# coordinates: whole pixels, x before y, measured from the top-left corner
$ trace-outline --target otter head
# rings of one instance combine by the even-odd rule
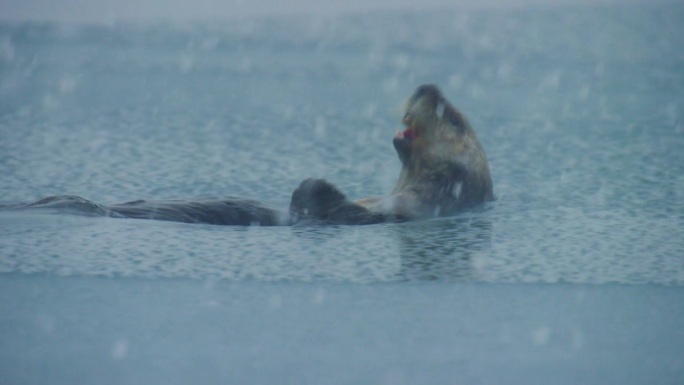
[[[439,89],[434,85],[422,85],[417,88],[406,104],[404,117],[402,121],[406,128],[396,134],[393,142],[394,146],[403,165],[408,166],[417,162],[438,161],[447,159],[454,155],[458,142],[463,140],[465,136],[475,136],[464,116],[444,98]]]
[[[420,185],[424,195],[433,197],[435,202],[442,204],[447,200],[452,207],[463,207],[479,203],[493,198],[492,185],[486,154],[464,115],[447,101],[435,85],[423,85],[417,88],[406,104],[403,122],[405,129],[394,136],[393,144],[402,163],[402,172],[393,192],[397,193]]]

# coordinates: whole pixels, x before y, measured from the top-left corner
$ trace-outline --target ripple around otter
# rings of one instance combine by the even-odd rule
[[[668,220],[652,221],[648,231],[639,225],[625,226],[631,216],[617,212],[585,212],[569,209],[527,211],[525,226],[516,220],[498,216],[494,207],[484,212],[465,213],[458,217],[409,223],[378,225],[358,228],[345,226],[280,228],[250,227],[245,228],[97,217],[83,217],[40,213],[0,212],[1,234],[4,241],[4,256],[0,261],[0,272],[55,273],[62,275],[95,275],[152,278],[166,277],[181,278],[271,281],[318,281],[385,282],[409,280],[435,280],[485,282],[657,283],[675,285],[684,284],[684,275],[675,256],[681,246],[674,242],[676,230]],[[639,245],[618,245],[612,229],[622,225],[621,232],[639,239]],[[646,256],[633,260],[626,257],[630,252]],[[44,248],[43,253],[27,252]],[[552,227],[545,226],[550,221],[556,224]]]

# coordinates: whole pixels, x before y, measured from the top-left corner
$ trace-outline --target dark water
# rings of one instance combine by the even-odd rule
[[[55,195],[78,195],[103,205],[138,199],[245,197],[286,209],[292,190],[306,177],[326,177],[353,199],[388,193],[397,178],[400,165],[390,141],[400,125],[401,104],[419,83],[435,83],[468,116],[488,154],[497,201],[453,218],[363,227],[278,228],[213,226],[77,215],[59,210],[0,210],[0,322],[0,365],[14,383],[61,383],[98,378],[107,383],[165,383],[201,377],[202,382],[222,382],[229,378],[268,383],[284,378],[297,383],[360,383],[643,383],[644,377],[674,384],[684,377],[684,337],[676,323],[683,311],[684,257],[684,93],[683,8],[679,6],[583,6],[411,14],[384,12],[328,18],[275,18],[193,24],[163,23],[95,25],[0,23],[0,198],[5,206]],[[234,358],[241,368],[225,366]],[[228,336],[241,329],[243,338]]]

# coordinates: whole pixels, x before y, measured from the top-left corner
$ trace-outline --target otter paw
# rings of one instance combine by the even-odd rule
[[[291,199],[289,211],[295,222],[301,218],[310,217],[321,219],[326,219],[329,213],[337,207],[346,201],[346,197],[332,184],[323,179],[316,179],[310,178],[301,182],[298,188],[294,189]]]

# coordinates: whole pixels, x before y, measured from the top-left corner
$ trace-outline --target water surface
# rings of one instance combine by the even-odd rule
[[[400,166],[390,140],[400,126],[401,104],[420,83],[434,83],[468,116],[489,156],[497,201],[455,217],[400,224],[295,228],[231,227],[75,215],[59,211],[0,210],[0,323],[0,367],[14,383],[80,382],[121,383],[251,382],[338,383],[643,383],[645,378],[676,384],[684,375],[684,335],[678,325],[683,310],[684,248],[681,231],[684,220],[684,53],[682,47],[684,7],[644,6],[575,6],[414,13],[388,12],[332,17],[287,17],[206,23],[117,23],[102,25],[3,22],[0,26],[0,198],[5,206],[55,195],[78,195],[105,205],[130,200],[241,196],[286,209],[292,190],[306,177],[325,177],[353,199],[385,194],[394,186]]]

